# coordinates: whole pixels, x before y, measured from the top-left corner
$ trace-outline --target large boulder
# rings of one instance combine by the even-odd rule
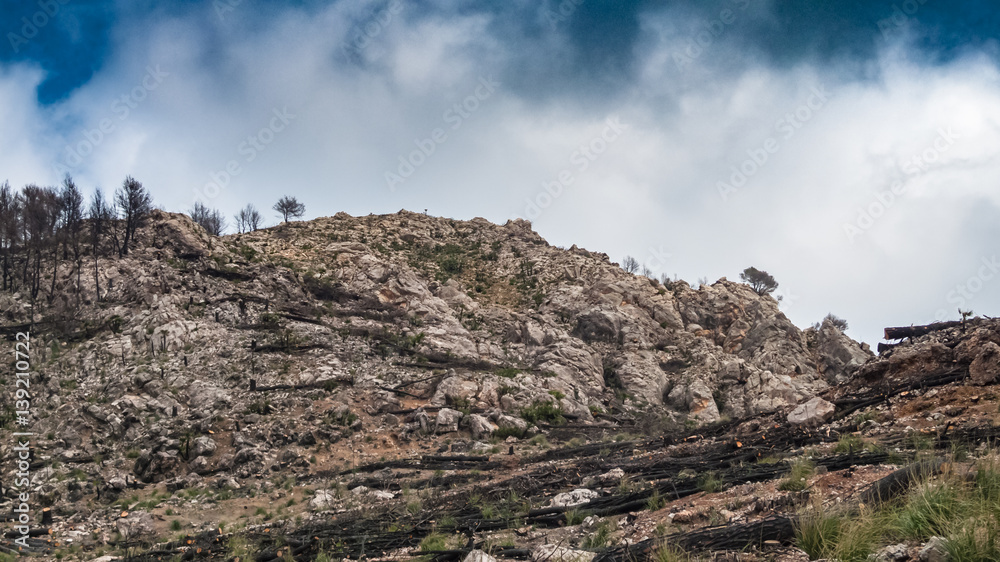
[[[213,455],[217,449],[217,445],[211,437],[207,436],[201,436],[196,438],[191,446],[191,456],[196,457],[209,457]]]
[[[454,432],[458,432],[459,423],[464,415],[460,412],[447,408],[442,408],[438,413],[436,420],[436,433],[440,434]]]
[[[474,439],[478,440],[482,438],[491,436],[494,430],[494,427],[486,417],[478,414],[471,414],[468,418],[469,429]]]
[[[134,540],[139,538],[152,536],[155,532],[154,522],[152,517],[149,513],[141,511],[133,511],[115,521],[115,525],[116,529],[125,540]]]
[[[210,235],[187,215],[179,213],[169,213],[156,209],[151,212],[146,227],[136,235],[145,243],[136,246],[170,251],[176,257],[188,259],[192,259],[211,255],[213,250],[213,242]]]
[[[479,386],[477,382],[459,377],[453,375],[443,379],[439,384],[431,400],[431,404],[435,406],[440,406],[460,404],[472,405],[475,401],[479,390]]]

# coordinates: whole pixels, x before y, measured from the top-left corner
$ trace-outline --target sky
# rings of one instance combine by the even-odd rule
[[[250,202],[276,223],[271,207],[281,195],[293,195],[306,205],[306,217],[394,213],[402,209],[461,219],[527,219],[551,244],[607,253],[617,263],[632,255],[657,276],[712,282],[754,265],[777,278],[783,311],[802,328],[832,313],[850,322],[849,335],[875,345],[884,327],[959,319],[958,309],[1000,317],[1000,13],[986,0],[820,1],[810,0],[536,0],[474,1],[452,0],[298,1],[0,0],[0,181],[57,185],[68,172],[84,190],[112,192],[129,174],[144,183],[160,208],[183,213],[198,201],[231,215]]]

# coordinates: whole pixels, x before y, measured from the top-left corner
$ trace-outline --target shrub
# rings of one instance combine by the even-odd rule
[[[501,427],[493,432],[493,437],[502,440],[506,439],[508,437],[512,436],[520,439],[524,437],[526,432],[522,430],[515,427]]]
[[[706,493],[715,493],[720,491],[724,488],[724,483],[720,477],[714,472],[709,471],[698,479],[698,488]]]
[[[607,547],[610,542],[612,534],[616,530],[616,526],[614,522],[609,520],[603,520],[591,534],[584,539],[581,546],[586,549],[598,549]]]
[[[646,506],[649,511],[657,511],[663,508],[666,504],[666,502],[661,496],[658,489],[654,489],[652,495],[648,498],[646,502]]]
[[[844,319],[838,317],[831,313],[830,313],[824,318],[823,323],[828,321],[832,323],[836,328],[842,332],[846,331],[848,328],[848,322]]]
[[[424,552],[441,551],[447,550],[447,536],[443,534],[434,532],[428,535],[420,542],[420,551]]]
[[[520,369],[514,368],[501,368],[496,371],[495,374],[500,377],[507,378],[513,378],[524,371]]]
[[[567,526],[572,526],[581,524],[585,520],[589,513],[578,509],[572,509],[565,512],[566,522]]]
[[[530,423],[544,422],[556,425],[566,422],[561,410],[554,402],[548,401],[538,400],[531,405],[521,410],[521,417]]]
[[[855,434],[845,434],[839,439],[837,444],[834,449],[834,453],[855,453],[863,451],[870,451],[877,447]]]
[[[782,491],[803,491],[807,486],[807,481],[813,472],[813,464],[807,459],[803,458],[792,464],[790,472],[784,481],[779,484],[778,489]]]

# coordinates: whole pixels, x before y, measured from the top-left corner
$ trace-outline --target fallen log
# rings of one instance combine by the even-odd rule
[[[45,527],[47,528],[35,528],[29,530],[28,536],[33,538],[38,537],[51,535],[51,528]],[[10,530],[3,535],[7,538],[15,538],[23,536],[21,533],[14,530]]]
[[[887,502],[905,492],[914,483],[922,479],[939,473],[945,462],[940,459],[915,463],[894,472],[873,483],[863,492],[859,498],[860,503],[867,506],[878,505]]]
[[[901,343],[886,344],[888,343],[878,343],[877,348],[877,352],[880,357],[885,353],[899,346]]]
[[[933,332],[964,325],[962,321],[951,321],[949,322],[940,322],[927,325],[902,327],[888,327],[884,329],[884,335],[886,340],[895,340],[922,336]]]
[[[456,455],[451,456],[429,455],[425,455],[421,457],[421,463],[442,462],[488,462],[491,458],[488,456],[478,456]]]

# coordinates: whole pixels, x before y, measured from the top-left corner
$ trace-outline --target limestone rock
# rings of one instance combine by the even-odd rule
[[[142,537],[147,537],[155,534],[155,529],[152,516],[149,513],[141,511],[130,512],[124,517],[119,518],[115,523],[116,530],[127,540],[133,540]]]
[[[539,546],[532,550],[531,555],[532,562],[591,562],[596,555],[596,553],[571,549],[567,547],[559,546],[555,544],[545,544]]]
[[[835,405],[819,397],[815,397],[805,403],[798,406],[788,415],[787,420],[791,425],[808,426],[816,426],[821,425],[830,419],[834,414],[836,409]]]
[[[550,502],[549,507],[570,507],[584,504],[600,496],[597,492],[587,489],[576,489],[570,492],[561,493],[555,496]]]
[[[921,562],[949,562],[951,559],[947,549],[947,539],[937,536],[933,537],[919,550],[918,557]]]
[[[975,359],[970,365],[969,369],[970,377],[973,383],[980,385],[994,384],[1000,377],[1000,346],[992,342],[988,342],[983,345]]]
[[[435,406],[442,406],[461,403],[468,404],[472,404],[476,399],[479,389],[479,385],[474,381],[464,379],[457,376],[451,376],[441,380],[431,400],[431,404]]]
[[[463,416],[461,412],[447,408],[442,408],[438,413],[436,420],[436,433],[440,434],[453,432],[457,432],[459,424]]]
[[[323,511],[328,509],[335,504],[336,498],[332,492],[328,490],[318,490],[309,501],[309,504],[312,509],[316,511]]]
[[[874,356],[871,352],[863,349],[859,344],[848,337],[835,326],[831,320],[825,319],[817,334],[817,350],[820,358],[819,371],[831,384],[843,383],[861,366]]]
[[[481,550],[472,550],[463,560],[463,562],[497,562],[496,558],[493,557]]]
[[[194,440],[191,446],[191,457],[197,457],[212,456],[215,452],[217,448],[215,441],[210,436],[200,436]]]
[[[907,545],[905,544],[897,544],[887,546],[879,550],[875,556],[875,562],[904,562],[910,558]]]
[[[512,428],[522,432],[528,431],[528,422],[521,418],[503,414],[497,417],[496,422],[499,428]]]
[[[469,429],[472,434],[473,439],[478,440],[484,437],[489,437],[494,432],[494,427],[486,417],[478,414],[472,414],[468,417]]]

